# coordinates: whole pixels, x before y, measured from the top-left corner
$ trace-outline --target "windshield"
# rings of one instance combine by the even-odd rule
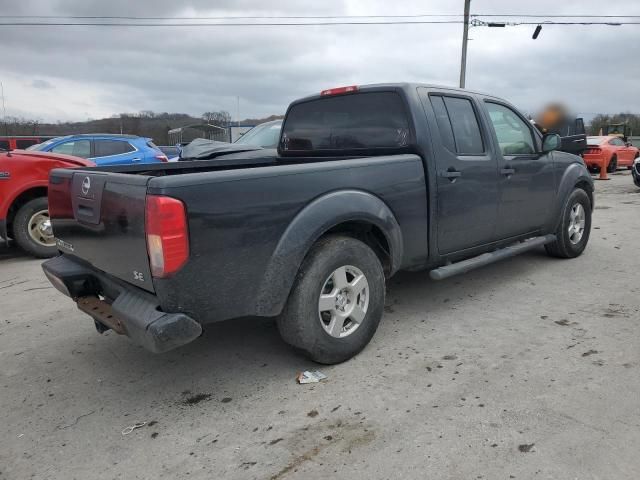
[[[602,137],[588,137],[587,140],[587,145],[599,145],[602,141]]]
[[[276,148],[278,143],[282,124],[282,121],[275,121],[273,122],[268,122],[258,125],[250,130],[238,139],[237,139],[235,143],[262,147],[263,148]]]

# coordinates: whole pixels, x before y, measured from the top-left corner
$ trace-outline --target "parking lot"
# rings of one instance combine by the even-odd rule
[[[591,241],[584,255],[574,260],[551,259],[541,250],[440,282],[431,281],[427,273],[403,273],[389,282],[385,317],[372,343],[352,361],[319,369],[329,377],[319,384],[297,385],[296,372],[319,367],[290,350],[279,338],[274,321],[246,319],[210,326],[198,341],[164,355],[153,355],[110,332],[98,336],[91,320],[50,286],[40,270],[40,261],[20,255],[15,249],[0,250],[0,328],[2,436],[0,440],[0,479],[137,478],[223,478],[246,479],[342,478],[561,479],[640,479],[638,444],[640,421],[640,347],[638,253],[640,193],[625,170],[598,184]],[[124,428],[143,422],[147,424],[123,436]]]

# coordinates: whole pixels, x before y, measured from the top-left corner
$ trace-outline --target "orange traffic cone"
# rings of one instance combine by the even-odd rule
[[[600,168],[600,174],[597,180],[610,180],[610,179],[607,174],[607,166],[608,166],[605,159],[603,159],[602,164]]]

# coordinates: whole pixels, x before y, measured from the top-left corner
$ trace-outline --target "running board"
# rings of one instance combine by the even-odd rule
[[[522,253],[552,242],[556,240],[556,235],[550,234],[545,236],[534,237],[508,246],[500,249],[458,262],[443,266],[430,271],[430,277],[435,280],[442,280],[458,274],[465,273],[469,271]]]

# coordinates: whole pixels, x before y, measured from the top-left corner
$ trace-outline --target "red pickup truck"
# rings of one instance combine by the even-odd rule
[[[51,257],[58,254],[49,219],[47,198],[49,174],[51,169],[95,166],[92,161],[67,155],[33,151],[15,150],[10,152],[0,152],[0,237],[6,241],[10,238],[14,239],[23,250],[39,258]]]

